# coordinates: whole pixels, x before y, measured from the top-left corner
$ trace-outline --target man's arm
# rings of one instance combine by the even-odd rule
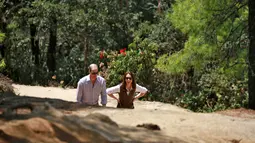
[[[104,106],[106,106],[107,102],[107,98],[106,89],[106,82],[104,79],[103,83],[103,87],[101,93],[101,104]]]
[[[82,82],[79,81],[78,83],[77,90],[77,97],[76,98],[78,103],[82,103],[81,99],[82,100],[83,93],[83,89]]]

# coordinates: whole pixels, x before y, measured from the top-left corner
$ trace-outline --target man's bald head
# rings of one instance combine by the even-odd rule
[[[95,64],[91,64],[89,67],[89,71],[90,73],[93,72],[98,72],[98,66]]]

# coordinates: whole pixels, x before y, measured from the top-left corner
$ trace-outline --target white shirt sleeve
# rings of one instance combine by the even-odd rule
[[[103,87],[101,93],[101,103],[102,105],[106,105],[107,103],[107,99],[106,86],[106,82],[107,81],[103,80]]]
[[[106,93],[109,94],[119,93],[120,91],[120,84],[115,86],[114,86],[106,89]]]
[[[76,100],[77,98],[77,102],[81,103],[82,102],[81,99],[82,101],[83,91],[83,84],[80,80],[78,83],[77,90],[77,94],[76,92],[77,95]]]
[[[136,92],[146,93],[148,91],[145,87],[139,86],[141,85],[136,84]]]

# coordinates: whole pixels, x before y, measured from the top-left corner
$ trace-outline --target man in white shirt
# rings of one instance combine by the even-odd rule
[[[106,86],[106,82],[104,78],[98,75],[98,66],[95,64],[91,64],[89,67],[89,75],[86,76],[80,79],[78,83],[77,90],[77,102],[81,104],[92,105],[98,105],[99,96],[101,95],[101,102],[102,106],[106,106],[107,102]]]

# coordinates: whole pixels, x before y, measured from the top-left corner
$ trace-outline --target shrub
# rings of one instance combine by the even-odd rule
[[[6,65],[4,60],[3,58],[0,62],[0,73],[4,73],[6,69]]]

